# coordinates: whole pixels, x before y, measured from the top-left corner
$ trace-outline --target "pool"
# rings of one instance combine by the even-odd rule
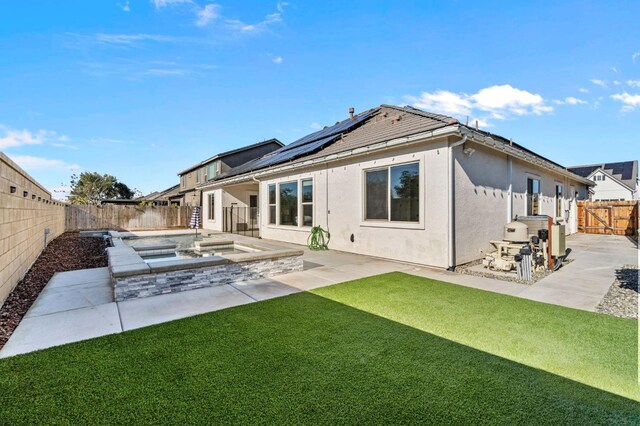
[[[139,252],[139,254],[146,263],[150,263],[170,260],[191,259],[205,257],[219,256],[228,254],[247,253],[248,251],[235,246],[214,248],[208,250],[201,250],[189,249],[183,250],[179,249],[173,250],[162,250],[162,253],[158,253],[153,250],[151,254],[147,254],[143,251]]]
[[[127,245],[132,246],[159,245],[175,244],[178,249],[194,248],[195,242],[204,240],[202,233],[196,236],[194,232],[193,234],[170,235],[156,236],[123,238],[123,242]]]

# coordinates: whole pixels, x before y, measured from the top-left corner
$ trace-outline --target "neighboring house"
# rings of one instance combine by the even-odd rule
[[[200,206],[202,202],[201,197],[201,193],[198,186],[203,184],[228,171],[233,168],[283,147],[283,144],[278,140],[274,138],[268,140],[222,153],[218,154],[192,166],[178,174],[180,181],[178,194],[170,198],[171,203],[182,205]]]
[[[529,215],[558,216],[567,223],[567,233],[577,232],[576,201],[587,197],[591,182],[505,138],[468,127],[447,116],[428,113],[414,108],[381,105],[302,138],[263,157],[231,169],[199,187],[203,192],[203,228],[229,232],[229,210],[250,209],[250,202],[257,203],[256,222],[261,237],[306,245],[311,226],[321,226],[331,232],[330,248],[345,251],[439,267],[448,268],[480,258],[490,247],[490,240],[502,239],[504,225],[518,216]]]
[[[173,186],[162,191],[157,191],[141,197],[136,198],[140,201],[153,202],[153,205],[158,206],[165,206],[180,203],[172,203],[171,199],[175,197],[180,197],[180,183]]]
[[[636,200],[640,198],[640,194],[638,188],[638,160],[631,161],[570,167],[569,170],[596,183],[592,191],[591,199],[594,201],[605,201]]]

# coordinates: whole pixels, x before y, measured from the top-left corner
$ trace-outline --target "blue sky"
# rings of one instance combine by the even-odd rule
[[[4,2],[0,16],[0,148],[48,188],[60,192],[72,173],[85,170],[111,174],[146,194],[179,183],[175,173],[215,153],[275,137],[287,144],[319,127],[346,118],[350,105],[361,111],[383,103],[408,104],[473,122],[478,119],[482,128],[503,135],[565,165],[637,159],[640,140],[635,125],[640,117],[640,2],[461,2],[281,1],[208,2],[200,0],[142,0],[60,1]]]

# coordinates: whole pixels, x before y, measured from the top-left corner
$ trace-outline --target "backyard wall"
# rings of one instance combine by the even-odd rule
[[[49,192],[4,154],[0,152],[0,305],[26,273],[43,250],[45,241],[45,229],[49,227],[50,233],[47,237],[47,241],[51,241],[65,231],[65,210],[64,203],[52,199]]]
[[[188,228],[193,210],[192,206],[148,206],[144,207],[138,206],[116,205],[104,204],[106,205],[66,205],[66,231],[107,229],[116,230],[138,230],[184,228]]]

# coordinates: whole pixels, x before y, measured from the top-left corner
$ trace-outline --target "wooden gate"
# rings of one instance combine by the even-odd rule
[[[605,234],[631,236],[637,236],[639,225],[639,214],[638,201],[600,201],[596,202],[580,201],[578,204],[578,228],[579,232],[594,234]]]

